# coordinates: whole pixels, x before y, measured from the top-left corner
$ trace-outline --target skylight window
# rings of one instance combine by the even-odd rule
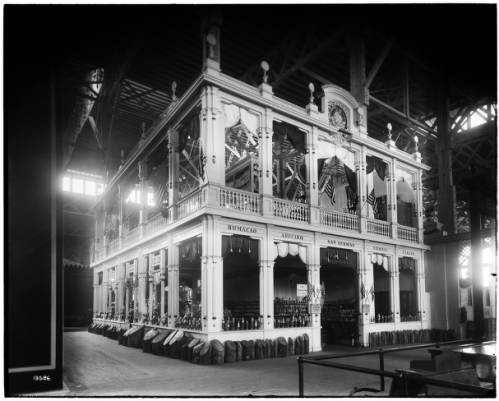
[[[89,197],[94,197],[102,193],[104,189],[104,185],[101,181],[101,177],[91,174],[77,171],[73,170],[68,170],[65,176],[63,176],[62,183],[62,190],[65,192],[69,192],[75,194],[83,195]]]

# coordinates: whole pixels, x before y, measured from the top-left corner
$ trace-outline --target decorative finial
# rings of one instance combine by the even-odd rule
[[[388,136],[388,140],[391,141],[392,139],[392,125],[389,121],[389,123],[387,123]]]
[[[206,37],[206,40],[208,44],[208,57],[212,59],[215,59],[215,47],[217,43],[217,40],[216,35],[210,32]]]
[[[176,101],[178,99],[176,95],[177,84],[176,81],[173,81],[171,85],[172,97],[172,101]]]
[[[268,83],[268,77],[269,65],[267,61],[263,60],[260,65],[264,73],[263,74],[263,83],[266,84]]]
[[[146,136],[146,123],[144,122],[142,122],[141,127],[141,139],[144,140]]]
[[[417,135],[414,135],[413,140],[414,140],[415,148],[415,152],[418,152],[418,145],[419,139]]]
[[[309,103],[312,104],[314,103],[314,100],[313,96],[315,89],[315,87],[313,83],[309,83],[308,87],[310,94]]]

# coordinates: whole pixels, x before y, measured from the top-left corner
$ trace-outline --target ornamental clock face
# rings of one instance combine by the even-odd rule
[[[334,128],[338,129],[342,128],[343,129],[347,129],[347,116],[343,108],[338,104],[331,101],[328,106],[328,112],[329,122]]]

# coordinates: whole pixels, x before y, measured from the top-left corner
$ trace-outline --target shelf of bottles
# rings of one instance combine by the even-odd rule
[[[402,315],[402,313],[400,317],[401,322],[407,322],[416,321],[420,321],[421,319],[421,312],[420,311],[410,314],[406,314]]]
[[[308,301],[305,296],[302,300],[293,299],[275,298],[274,301],[274,328],[301,327],[306,327],[310,326],[311,318],[308,309]]]
[[[226,331],[239,330],[258,330],[263,328],[263,317],[259,312],[259,301],[249,302],[234,304],[228,306],[224,308],[224,314],[222,324],[222,330]]]
[[[321,321],[347,322],[356,322],[357,314],[354,303],[326,303],[322,306],[321,317]]]
[[[370,323],[387,323],[394,322],[394,315],[392,311],[391,313],[387,314],[377,314],[373,316],[371,316],[370,321]]]
[[[185,313],[178,316],[174,316],[175,320],[175,327],[180,328],[192,330],[202,330],[201,317],[201,305],[197,303],[192,303],[190,306],[190,311]]]

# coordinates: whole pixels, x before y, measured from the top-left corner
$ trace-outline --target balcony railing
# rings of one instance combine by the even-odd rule
[[[280,199],[272,199],[272,208],[273,216],[293,221],[309,222],[309,205],[289,201]]]
[[[135,241],[139,238],[140,234],[140,228],[138,227],[136,227],[126,233],[123,240],[123,245],[127,245]]]
[[[226,187],[217,187],[217,205],[222,208],[231,209],[246,213],[256,214],[260,214],[260,199],[258,194]]]
[[[399,225],[398,224],[397,231],[397,235],[399,239],[414,242],[418,242],[418,231],[416,228]]]
[[[333,211],[328,211],[321,209],[320,212],[320,223],[325,226],[338,228],[346,230],[359,231],[359,219],[358,215],[344,213]]]
[[[367,232],[370,233],[386,237],[391,237],[391,223],[379,220],[367,219]]]
[[[119,240],[117,239],[113,239],[108,245],[107,249],[107,253],[108,255],[113,253],[114,252],[118,250],[119,246]]]
[[[176,211],[177,211],[176,215],[177,219],[181,219],[199,210],[203,205],[203,193],[200,187],[193,192],[185,197],[177,203]]]
[[[165,227],[169,222],[169,218],[165,217],[161,215],[163,214],[159,213],[153,216],[146,222],[144,232],[145,235],[149,235],[154,233],[160,230]]]
[[[145,236],[150,236],[162,230],[175,220],[183,219],[196,212],[208,205],[219,210],[223,215],[223,210],[231,210],[255,216],[262,216],[263,206],[260,195],[232,188],[214,185],[207,185],[197,189],[182,199],[174,206],[173,213],[166,217],[158,213],[147,220],[143,226],[139,226],[129,231],[124,227],[122,241],[116,239],[108,243],[105,249],[96,249],[94,261],[98,261],[118,251],[121,243],[121,247],[129,246],[134,242]],[[271,203],[272,207],[272,215],[276,218],[294,222],[310,223],[311,216],[310,205],[294,202],[288,200],[273,198]],[[324,227],[330,227],[352,232],[360,232],[361,222],[360,216],[351,214],[328,210],[320,209],[318,215],[320,225]],[[366,218],[366,228],[368,233],[387,238],[392,238],[392,224],[389,222]],[[417,228],[398,225],[396,234],[398,239],[415,243],[419,241]]]

